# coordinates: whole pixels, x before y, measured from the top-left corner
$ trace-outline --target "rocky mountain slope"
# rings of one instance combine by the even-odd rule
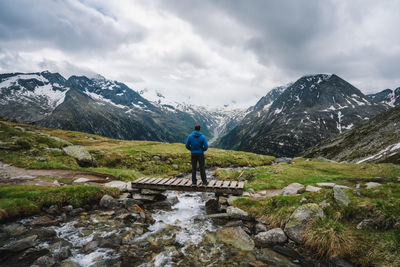
[[[383,103],[393,107],[400,104],[400,87],[394,90],[388,89],[387,89],[375,94],[366,95],[373,99],[373,101],[380,103]]]
[[[325,140],[316,146],[305,151],[303,155],[307,157],[316,157],[320,156],[338,161],[346,161],[359,163],[366,162],[383,162],[400,163],[400,106],[396,106],[380,114],[359,126],[349,131]]]
[[[201,107],[179,104],[173,105],[150,101],[124,84],[114,81],[108,80],[103,77],[90,78],[83,76],[72,76],[67,80],[57,73],[52,73],[47,72],[25,74],[21,73],[5,74],[0,75],[0,115],[20,122],[35,124],[48,127],[87,132],[120,139],[151,140],[173,142],[183,142],[196,123],[203,125],[202,131],[209,139],[214,135],[214,129],[223,116],[229,122],[231,114],[215,111],[211,112]]]
[[[218,147],[227,148],[277,156],[293,156],[327,138],[352,128],[382,112],[387,109],[386,105],[373,102],[356,88],[336,75],[317,74],[302,77],[294,83],[288,86],[276,99],[271,105],[265,104],[262,110],[255,108],[247,115],[240,124],[218,142]]]

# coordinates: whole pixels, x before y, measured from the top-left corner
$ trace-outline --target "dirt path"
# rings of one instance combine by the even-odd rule
[[[55,180],[60,179],[65,179],[71,183],[76,180],[80,178],[84,178],[88,179],[86,183],[105,183],[115,179],[114,175],[93,172],[77,170],[46,169],[25,169],[16,167],[0,162],[0,186],[5,185],[17,185],[34,185],[53,186],[57,186],[57,183],[54,183]],[[56,179],[43,179],[43,177],[51,177]]]

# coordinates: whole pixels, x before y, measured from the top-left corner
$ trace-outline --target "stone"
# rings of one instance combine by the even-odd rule
[[[258,246],[263,247],[270,246],[278,244],[282,244],[286,242],[287,242],[287,237],[283,230],[280,228],[275,228],[268,231],[258,233],[254,238],[257,245]]]
[[[77,209],[72,209],[69,213],[70,216],[75,216],[85,211],[84,210],[83,208],[75,208]]]
[[[42,226],[42,228],[31,230],[31,234],[32,233],[36,235],[40,238],[43,239],[47,239],[55,237],[57,234],[55,230],[50,228],[43,228]]]
[[[54,259],[46,255],[39,257],[33,264],[38,266],[41,267],[50,267],[55,265],[56,263]]]
[[[136,200],[145,201],[155,201],[156,199],[156,195],[144,195],[135,193],[135,194],[132,195],[132,198]]]
[[[292,183],[282,189],[282,193],[281,194],[285,196],[294,195],[298,193],[298,191],[304,189],[304,185],[297,183]]]
[[[287,223],[286,223],[284,231],[288,237],[297,243],[302,243],[303,236],[306,230],[307,223],[311,220],[318,218],[322,218],[326,216],[323,211],[317,204],[313,203],[309,203],[301,206],[296,209],[291,215]]]
[[[100,213],[99,215],[102,216],[112,216],[116,213],[115,212],[114,210],[109,210],[111,211],[105,211]]]
[[[32,266],[34,265],[30,265],[40,257],[48,254],[50,252],[46,249],[29,248],[25,250],[18,255],[18,266]]]
[[[63,211],[68,212],[72,211],[73,210],[73,206],[71,205],[66,205],[68,206],[63,206],[62,209]]]
[[[255,194],[255,190],[253,188],[249,188],[248,191],[250,194]]]
[[[236,207],[230,206],[229,206],[226,213],[232,218],[243,219],[249,219],[248,213]]]
[[[122,181],[112,181],[107,183],[106,184],[105,182],[104,187],[109,188],[117,188],[122,192],[126,192],[128,191],[127,187],[127,183]]]
[[[291,260],[276,252],[271,249],[267,248],[263,248],[259,250],[257,255],[257,259],[268,264],[268,266],[279,266],[284,267],[282,266],[289,267],[296,267],[300,266],[291,262]]]
[[[282,158],[276,158],[273,162],[274,164],[278,164],[285,163],[290,164],[294,161],[293,160],[292,158],[284,157],[280,157]]]
[[[263,224],[261,223],[257,223],[255,226],[255,233],[257,234],[261,232],[265,232],[267,231],[267,227]]]
[[[55,253],[55,257],[58,261],[62,261],[70,257],[72,254],[70,247],[66,247],[68,246],[64,247],[61,247],[59,251]]]
[[[71,145],[73,146],[68,146],[63,148],[63,151],[68,155],[74,158],[81,167],[88,167],[95,166],[96,164],[95,160],[91,155],[83,146],[77,145]]]
[[[243,192],[242,196],[247,197],[251,196],[249,192]]]
[[[218,198],[219,203],[222,204],[226,204],[228,199],[226,197],[220,196]]]
[[[52,205],[45,211],[49,214],[52,214],[53,215],[57,214],[58,210],[58,206],[56,205]]]
[[[99,203],[100,207],[104,208],[108,209],[106,208],[111,208],[117,205],[117,200],[116,200],[112,197],[109,195],[104,195],[101,199]]]
[[[269,217],[262,215],[264,216],[258,217],[256,218],[256,222],[266,225],[269,225],[270,223],[269,219],[267,218]]]
[[[359,223],[356,227],[358,230],[365,229],[365,228],[377,226],[379,223],[379,219],[369,218],[367,219],[365,219]]]
[[[217,213],[219,210],[219,204],[218,200],[214,199],[209,199],[205,204],[206,212],[209,214]]]
[[[122,200],[132,197],[131,196],[131,194],[129,193],[123,193],[119,196],[119,200],[123,201]]]
[[[54,182],[53,180],[53,185],[54,185],[58,187],[62,185],[57,181],[59,180],[55,180]]]
[[[325,200],[321,201],[318,205],[320,206],[318,207],[324,208],[329,207],[331,204]]]
[[[85,252],[91,252],[95,250],[95,249],[99,247],[99,241],[95,240],[96,241],[91,241],[87,243],[84,245],[82,250]]]
[[[135,204],[137,205],[141,205],[144,203],[141,201],[130,198],[126,199],[125,198],[122,202],[124,207],[127,208],[128,208],[133,205]]]
[[[6,244],[6,245],[0,248],[0,252],[1,251],[20,252],[28,248],[34,247],[36,243],[37,235],[33,235],[20,239],[14,242]]]
[[[239,197],[236,196],[229,196],[227,200],[228,205],[232,206],[234,201]]]
[[[334,198],[337,203],[341,206],[343,207],[347,207],[348,206],[350,202],[349,198],[348,198],[340,187],[336,186],[333,187],[334,194]]]
[[[235,227],[237,226],[244,227],[244,225],[243,221],[239,220],[233,220],[235,221],[230,221],[225,224],[224,227]]]
[[[26,227],[22,225],[17,223],[12,223],[14,224],[6,225],[3,227],[3,231],[12,236],[16,236],[21,235],[27,232],[27,231]]]
[[[53,217],[47,216],[43,216],[33,219],[30,224],[36,226],[55,226],[59,225],[59,222],[53,219]]]
[[[172,166],[175,170],[179,169],[179,166],[177,164],[173,164]]]
[[[46,162],[47,160],[47,158],[45,157],[37,157],[36,160],[40,162]]]
[[[90,181],[90,179],[82,177],[80,178],[78,178],[73,181],[73,183],[85,183]]]
[[[253,250],[255,246],[254,242],[246,232],[240,227],[225,227],[217,230],[216,233],[217,237],[223,242],[241,250],[249,251]]]
[[[367,189],[374,188],[382,185],[382,184],[375,182],[369,182],[365,184]]]
[[[172,205],[176,205],[175,204],[179,203],[179,200],[177,196],[170,196],[169,198],[168,196],[166,200]]]
[[[332,187],[336,186],[343,189],[349,189],[350,187],[342,185],[336,185],[335,183],[327,182],[320,182],[322,183],[317,183],[317,185],[321,187],[334,188]]]
[[[156,195],[161,193],[164,192],[159,190],[145,189],[141,189],[141,194],[148,195]]]
[[[336,267],[352,267],[354,266],[341,258],[337,256],[333,257],[332,257],[329,262],[329,266]]]
[[[58,267],[80,267],[82,266],[77,263],[73,261],[68,261],[63,263]]]
[[[127,208],[128,210],[128,211],[139,214],[139,213],[143,212],[143,210],[139,205],[135,204]]]
[[[313,186],[311,185],[307,185],[305,189],[306,192],[317,192],[321,190],[323,188]]]

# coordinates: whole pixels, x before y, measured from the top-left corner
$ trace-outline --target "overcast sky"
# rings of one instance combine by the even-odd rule
[[[306,74],[319,73],[335,73],[367,93],[400,86],[400,1],[370,0],[327,0],[321,1],[307,0],[270,0],[201,0],[125,0],[112,1],[106,0],[0,0],[0,72],[33,72],[45,70],[59,72],[67,78],[71,75],[90,75],[98,73],[108,78],[126,83],[134,90],[150,89],[158,91],[170,99],[198,104],[215,106],[232,103],[244,107],[252,105],[272,88],[293,81]]]

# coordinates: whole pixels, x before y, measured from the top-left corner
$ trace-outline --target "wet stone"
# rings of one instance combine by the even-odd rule
[[[27,228],[22,225],[17,223],[12,223],[14,224],[7,225],[3,227],[3,231],[12,236],[16,236],[21,235],[27,232]]]
[[[41,216],[31,221],[31,225],[36,226],[50,226],[59,225],[59,222],[55,220],[54,219],[53,217],[49,216]]]
[[[80,267],[82,266],[77,263],[72,261],[67,261],[63,263],[59,266],[62,267]]]
[[[72,209],[69,213],[70,216],[74,216],[78,215],[83,212],[84,212],[84,209],[82,208],[75,208],[77,209]]]
[[[20,267],[21,266],[28,266],[31,264],[40,257],[48,254],[50,252],[46,249],[42,249],[30,248],[26,250],[21,254],[19,255],[17,260]]]
[[[6,245],[1,248],[0,249],[0,250],[13,252],[17,252],[22,251],[28,248],[34,247],[36,243],[37,235],[32,235],[21,239],[20,239],[14,242],[6,244]]]
[[[56,263],[54,259],[46,255],[38,258],[34,263],[36,265],[40,267],[50,267],[55,265]]]

